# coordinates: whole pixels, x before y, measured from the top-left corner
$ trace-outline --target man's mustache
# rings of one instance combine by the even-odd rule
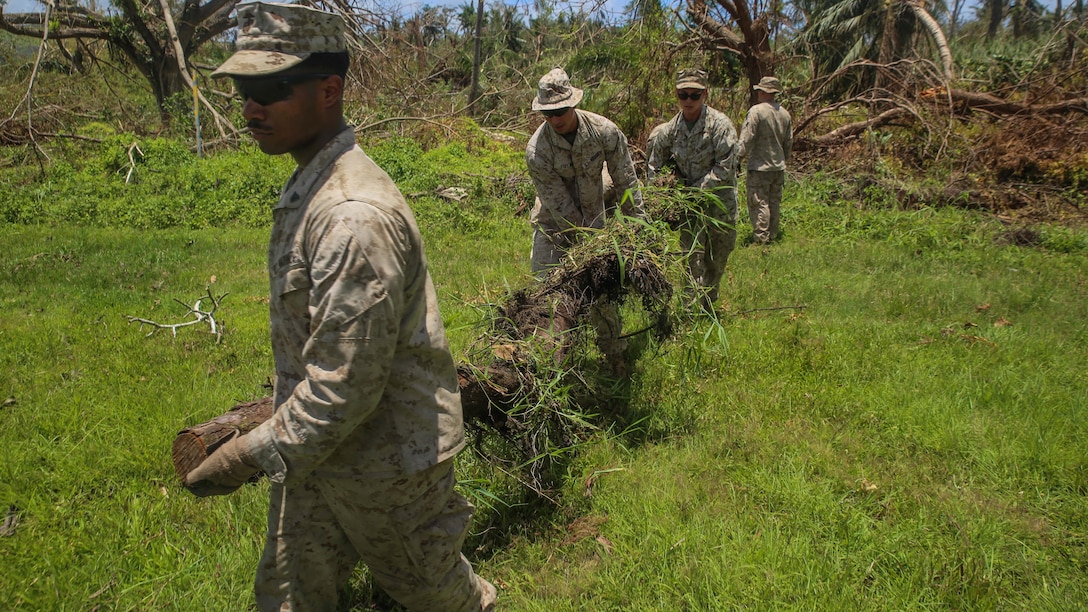
[[[246,128],[251,131],[255,130],[262,131],[267,131],[270,129],[266,125],[254,120],[249,120],[246,125]]]

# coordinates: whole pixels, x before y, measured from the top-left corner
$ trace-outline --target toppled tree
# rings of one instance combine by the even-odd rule
[[[480,432],[492,432],[509,443],[518,455],[504,460],[525,470],[525,483],[539,493],[552,485],[552,461],[578,443],[583,433],[594,429],[593,418],[578,402],[587,394],[571,390],[577,387],[589,392],[580,341],[592,327],[586,324],[592,305],[602,300],[621,302],[635,296],[653,323],[628,335],[652,331],[660,339],[670,334],[675,316],[669,311],[673,295],[671,273],[682,270],[682,258],[668,252],[664,224],[628,220],[622,223],[610,222],[604,230],[590,231],[565,261],[538,284],[514,292],[500,305],[493,306],[486,330],[469,351],[470,358],[479,358],[483,365],[467,363],[457,367],[466,425]],[[184,429],[175,440],[172,459],[180,478],[225,440],[245,433],[271,416],[271,400],[267,398],[239,406],[214,420]],[[678,206],[687,205],[688,197],[675,197]]]
[[[0,28],[17,35],[43,39],[47,32],[49,38],[57,41],[77,40],[81,50],[88,49],[84,41],[102,40],[120,52],[141,74],[150,85],[161,112],[166,119],[166,103],[173,95],[189,91],[183,67],[198,48],[236,25],[231,13],[239,0],[183,0],[171,13],[165,13],[160,3],[145,3],[132,0],[117,0],[111,4],[115,12],[96,11],[71,0],[62,0],[46,6],[44,12],[5,14],[0,2]],[[171,20],[176,26],[176,36],[173,40],[168,24]],[[177,57],[179,48],[184,57]]]

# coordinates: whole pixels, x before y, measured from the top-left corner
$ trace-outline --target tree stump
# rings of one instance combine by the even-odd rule
[[[271,417],[273,413],[273,397],[266,397],[258,400],[235,405],[228,412],[209,421],[183,429],[179,432],[172,445],[172,457],[176,473],[179,479],[184,482],[185,476],[220,446],[232,438],[246,434]]]

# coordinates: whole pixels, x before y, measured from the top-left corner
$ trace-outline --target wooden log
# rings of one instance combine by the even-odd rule
[[[222,444],[235,437],[244,435],[271,417],[273,413],[273,401],[270,396],[258,400],[235,405],[228,412],[209,421],[183,429],[179,432],[172,445],[172,457],[176,473],[179,479],[184,481],[186,475]]]

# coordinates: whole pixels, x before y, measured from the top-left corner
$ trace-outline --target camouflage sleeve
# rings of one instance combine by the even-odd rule
[[[668,137],[669,127],[670,123],[666,122],[657,126],[652,130],[648,139],[647,166],[647,183],[652,183],[666,162],[669,156],[670,143]]]
[[[311,272],[313,284],[310,290],[311,334],[303,349],[305,377],[270,419],[251,432],[250,449],[274,481],[295,481],[308,475],[319,465],[354,431],[375,414],[387,383],[398,342],[400,320],[395,303],[376,269],[398,265],[388,261],[377,267],[368,259],[371,253],[392,255],[401,251],[397,244],[376,244],[365,250],[346,223],[337,222],[320,241],[315,249]],[[396,233],[375,231],[377,241]]]
[[[752,141],[755,135],[756,122],[754,116],[753,108],[750,108],[747,113],[738,138],[737,150],[734,156],[739,160],[748,154]]]
[[[701,178],[696,186],[700,188],[711,189],[724,185],[726,186],[735,185],[736,179],[736,153],[737,133],[731,122],[723,116],[717,116],[713,128],[713,164],[707,174]]]
[[[558,173],[554,170],[553,152],[546,144],[533,137],[529,144],[526,157],[528,170],[541,206],[540,217],[552,219],[556,228],[563,229],[570,225],[583,225],[579,209]]]
[[[641,187],[636,175],[626,137],[617,126],[608,136],[605,149],[607,167],[618,193],[626,194],[622,198],[627,198],[626,192],[630,192],[630,207],[634,216],[641,218],[645,217],[642,198]],[[615,168],[616,172],[611,171]]]

